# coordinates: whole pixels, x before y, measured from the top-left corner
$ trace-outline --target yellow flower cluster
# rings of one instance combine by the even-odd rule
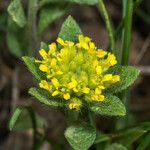
[[[39,82],[39,87],[44,89],[50,92],[52,96],[57,96],[67,101],[70,109],[76,109],[80,108],[84,100],[90,102],[94,101],[99,102],[104,101],[105,98],[103,94],[103,90],[107,87],[119,81],[121,76],[117,75],[107,74],[106,71],[117,63],[116,58],[113,54],[107,52],[101,49],[97,49],[95,45],[89,37],[84,37],[83,35],[79,35],[78,39],[78,43],[74,43],[70,41],[65,41],[60,38],[57,39],[58,47],[56,43],[49,44],[49,51],[42,49],[39,52],[43,60],[36,60],[37,63],[39,63],[39,69],[46,74],[46,79]]]

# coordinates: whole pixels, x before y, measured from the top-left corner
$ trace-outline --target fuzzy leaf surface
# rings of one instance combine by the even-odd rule
[[[31,73],[32,73],[37,80],[42,80],[44,75],[42,73],[39,69],[38,65],[37,64],[36,62],[35,64],[35,59],[27,56],[25,56],[21,58],[23,59],[23,60],[26,65]]]
[[[16,22],[20,27],[24,27],[26,23],[26,18],[21,2],[21,0],[15,0],[11,1],[10,5],[8,7],[8,12],[12,18],[14,22]]]
[[[65,132],[65,136],[67,140],[74,150],[85,150],[89,149],[89,147],[93,144],[96,137],[96,132],[94,128],[90,126],[86,125],[85,127],[85,125],[83,126],[79,125],[81,126],[71,126],[67,128]]]
[[[119,75],[120,75],[120,81],[118,83],[114,84],[107,88],[105,92],[111,93],[115,93],[120,92],[123,90],[124,90],[134,83],[134,82],[137,78],[140,72],[137,68],[130,66],[116,66],[108,70],[108,73]]]
[[[40,89],[34,88],[30,88],[29,90],[29,94],[33,96],[40,102],[48,106],[53,107],[61,107],[65,105],[65,104],[58,99],[55,98],[50,96],[51,95],[47,93],[47,92]]]
[[[58,5],[60,4],[50,4],[52,5],[48,6],[42,8],[40,13],[39,20],[38,29],[39,33],[42,33],[47,26],[61,16],[65,14],[68,9],[68,5],[67,4],[63,5],[65,4]]]
[[[79,26],[74,19],[70,16],[65,20],[65,21],[62,26],[60,31],[58,37],[62,38],[64,40],[70,41],[77,42],[78,36],[78,35],[82,34],[81,30]]]
[[[89,107],[91,110],[92,111],[97,114],[107,116],[124,116],[126,114],[126,110],[124,105],[120,100],[119,98],[113,95],[107,95],[106,94],[105,99],[103,102],[95,103],[91,103]]]

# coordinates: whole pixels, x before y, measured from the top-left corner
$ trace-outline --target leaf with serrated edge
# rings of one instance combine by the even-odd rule
[[[110,69],[109,69],[107,73],[110,73],[116,75],[120,75],[120,81],[115,84],[112,85],[105,90],[106,94],[107,92],[109,93],[113,93],[122,92],[120,91],[124,90],[131,85],[132,85],[137,78],[140,72],[137,68],[130,66],[116,66],[114,67]]]
[[[50,96],[46,91],[40,89],[34,88],[30,88],[29,90],[29,94],[30,94],[35,97],[38,101],[48,106],[55,107],[61,107],[65,105],[65,103],[64,103],[58,99],[55,98]]]
[[[64,40],[70,41],[77,42],[78,36],[78,35],[82,34],[80,27],[78,25],[74,19],[70,16],[69,16],[63,24],[62,26],[59,34],[58,37],[62,38]]]
[[[97,114],[107,116],[124,116],[126,114],[126,110],[124,105],[120,100],[119,98],[113,95],[106,95],[104,101],[102,102],[92,102],[89,107],[91,110]]]
[[[93,144],[96,137],[96,132],[94,128],[88,125],[84,126],[83,124],[83,126],[79,125],[80,126],[75,125],[77,126],[71,126],[67,128],[65,132],[65,136],[67,140],[74,150],[86,150]]]

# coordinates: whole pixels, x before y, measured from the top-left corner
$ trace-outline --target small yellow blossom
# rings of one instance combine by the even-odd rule
[[[84,37],[83,35],[79,35],[77,44],[70,41],[65,41],[61,38],[57,38],[57,43],[54,42],[50,44],[48,52],[42,48],[39,52],[43,60],[36,60],[35,62],[39,64],[39,69],[46,75],[45,80],[40,80],[39,87],[43,89],[48,91],[52,96],[56,96],[61,98],[65,100],[68,105],[69,109],[79,109],[84,102],[84,100],[88,102],[101,102],[105,100],[104,91],[107,87],[120,81],[120,76],[115,74],[115,75],[105,72],[111,67],[118,63],[114,54],[108,53],[104,50],[96,48],[95,44],[93,43],[89,37]],[[61,47],[57,45],[60,43]]]
[[[40,70],[44,72],[47,72],[48,71],[48,67],[45,65],[41,64],[39,67]]]
[[[60,92],[57,90],[53,92],[52,95],[53,96],[55,96],[59,94]]]
[[[107,52],[101,49],[97,51],[97,57],[102,58],[104,58],[107,54]]]
[[[114,54],[108,53],[108,56],[106,60],[106,64],[110,67],[115,65],[117,62],[116,58]]]
[[[71,99],[70,98],[70,94],[69,93],[65,93],[63,96],[65,100]]]
[[[47,53],[44,49],[41,49],[39,52],[39,53],[43,58],[43,59],[47,58],[48,54]]]
[[[90,89],[86,87],[83,87],[82,92],[86,94],[88,94],[90,91]]]
[[[59,81],[55,78],[54,77],[51,81],[52,83],[55,87],[59,87]]]
[[[56,52],[57,49],[56,44],[57,43],[51,43],[49,46],[49,48],[48,55],[53,54],[55,52]]]
[[[77,98],[73,98],[70,100],[69,107],[71,109],[76,109],[80,108],[81,104],[81,101]]]

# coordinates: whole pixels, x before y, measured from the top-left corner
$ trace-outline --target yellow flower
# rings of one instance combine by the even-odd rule
[[[88,94],[90,91],[90,89],[86,87],[83,87],[82,92],[86,94]]]
[[[60,85],[58,80],[55,78],[54,77],[51,81],[52,83],[55,87],[59,87],[59,85]]]
[[[117,63],[116,56],[115,58],[114,54],[108,53],[108,56],[106,60],[106,64],[110,67],[113,66]]]
[[[55,96],[59,94],[60,92],[57,90],[53,92],[52,95],[53,96]]]
[[[84,37],[83,35],[79,35],[77,44],[70,41],[65,41],[61,38],[57,38],[57,44],[53,43],[49,45],[49,51],[47,52],[42,48],[39,52],[43,60],[36,60],[35,62],[39,64],[39,69],[46,74],[45,80],[40,80],[39,87],[48,91],[52,96],[56,96],[66,101],[68,104],[69,109],[79,109],[84,102],[85,101],[90,102],[101,102],[105,100],[104,91],[107,87],[120,81],[120,76],[115,74],[115,75],[106,72],[110,67],[114,66],[117,62],[116,57],[112,54],[105,51],[101,49],[97,49],[95,45],[89,37]],[[60,44],[61,48],[57,45]]]
[[[80,108],[81,104],[81,101],[77,98],[73,98],[70,100],[69,107],[71,109],[76,109]]]
[[[63,96],[65,100],[71,99],[70,98],[70,94],[69,93],[65,93]]]
[[[107,54],[107,52],[101,49],[100,48],[97,52],[97,57],[102,58],[104,58]]]
[[[40,56],[41,55],[43,59],[46,59],[48,55],[47,52],[43,49],[42,48],[39,52]]]

